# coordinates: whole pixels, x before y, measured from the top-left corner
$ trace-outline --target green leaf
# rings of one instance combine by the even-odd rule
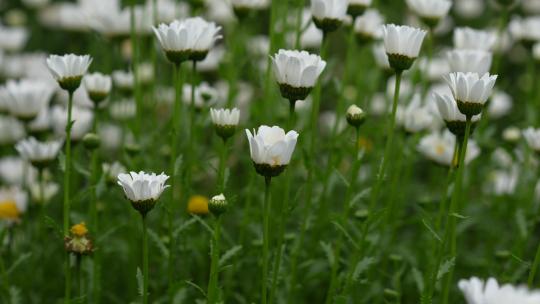
[[[136,277],[137,281],[138,291],[139,296],[141,296],[142,298],[144,291],[144,277],[140,268],[138,266],[137,269]]]
[[[455,263],[455,257],[452,257],[452,258],[446,261],[441,265],[440,266],[437,275],[437,280],[439,280],[454,267]]]
[[[65,172],[65,155],[64,153],[60,151],[58,156],[59,166],[61,172]]]
[[[424,290],[424,281],[422,273],[415,267],[413,268],[412,269],[412,275],[415,282],[417,286],[419,293],[422,293]]]
[[[422,219],[422,222],[424,225],[431,233],[435,238],[437,240],[440,242],[442,242],[441,238],[439,236],[436,232],[426,220],[427,219]]]
[[[469,217],[456,213],[451,213],[450,215],[457,218],[462,219],[466,219]]]
[[[175,176],[179,176],[181,172],[181,168],[183,163],[183,155],[179,155],[176,159],[174,165],[174,174]]]
[[[6,271],[6,275],[10,275],[18,266],[27,260],[32,256],[32,253],[28,252],[21,255],[20,254],[16,261],[14,262],[13,262],[10,268]]]
[[[377,260],[373,257],[365,257],[360,261],[358,262],[353,273],[353,277],[352,277],[354,281],[358,281],[362,273],[369,269],[372,264],[376,263]]]
[[[176,238],[180,235],[179,234],[190,226],[197,222],[197,219],[193,217],[193,218],[190,219],[186,221],[180,226],[173,231],[173,238],[177,239]]]
[[[232,258],[243,249],[241,245],[236,245],[225,252],[221,257],[219,261],[219,267],[223,266],[226,262]]]
[[[162,254],[165,258],[168,258],[169,254],[169,251],[163,242],[160,238],[156,233],[156,232],[149,228],[148,229],[148,234],[150,238],[156,245]]]
[[[323,249],[326,255],[330,266],[332,267],[335,263],[335,258],[334,253],[330,244],[320,241],[319,243],[320,245]]]
[[[333,223],[336,227],[347,239],[357,250],[359,247],[355,240],[353,238],[341,224],[336,221],[332,221],[332,225]]]
[[[522,208],[521,210],[521,208],[516,211],[515,218],[520,236],[522,239],[526,239],[527,237],[527,225],[525,215]]]
[[[20,289],[14,286],[10,286],[9,290],[9,294],[10,304],[19,304],[23,303],[21,301]]]
[[[192,215],[196,220],[198,222],[211,234],[209,235],[213,235],[213,229],[203,220],[202,220],[200,216],[196,215]]]
[[[336,168],[334,167],[333,169],[334,173],[338,176],[341,181],[345,186],[347,188],[351,187],[350,186],[350,184],[346,177]]]
[[[206,298],[206,294],[204,290],[199,286],[195,283],[191,281],[187,280],[186,279],[185,283],[195,288],[196,289]]]

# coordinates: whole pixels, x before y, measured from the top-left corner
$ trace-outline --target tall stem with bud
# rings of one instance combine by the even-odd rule
[[[142,244],[143,266],[143,292],[142,296],[143,304],[148,304],[148,272],[149,274],[148,267],[148,237],[146,217],[144,214],[141,214],[142,225],[143,233]]]
[[[262,287],[261,298],[262,296],[261,304],[267,304],[267,284],[268,270],[269,248],[269,243],[270,239],[269,230],[269,217],[271,209],[270,190],[271,181],[271,177],[266,176],[265,179],[264,204],[263,223],[263,241],[262,272],[262,282],[261,280]]]
[[[71,140],[72,118],[73,94],[73,90],[69,91],[66,131],[65,151],[64,178],[64,190],[63,213],[63,232],[64,236],[68,236],[69,232],[70,197],[71,160]],[[64,300],[65,304],[70,303],[71,293],[71,278],[70,255],[66,250],[65,255],[65,287]]]
[[[219,290],[218,287],[219,261],[220,250],[219,249],[219,245],[221,229],[221,216],[217,216],[215,219],[215,223],[213,237],[213,241],[211,249],[211,266],[209,282],[208,287],[208,304],[213,304],[217,303]]]

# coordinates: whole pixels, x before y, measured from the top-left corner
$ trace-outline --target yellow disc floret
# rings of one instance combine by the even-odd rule
[[[75,225],[74,225],[71,227],[70,232],[75,236],[80,237],[85,236],[88,232],[88,230],[85,223],[83,222],[80,223]]]
[[[20,211],[17,206],[16,202],[12,200],[8,200],[0,202],[0,219],[15,220],[19,219],[20,215]]]
[[[189,198],[187,209],[189,213],[199,215],[205,215],[209,213],[208,204],[209,200],[207,197],[199,195],[194,195]]]

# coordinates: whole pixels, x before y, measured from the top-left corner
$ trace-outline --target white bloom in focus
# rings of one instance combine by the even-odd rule
[[[437,163],[445,166],[449,166],[452,164],[456,137],[446,129],[442,134],[437,131],[423,137],[417,147],[418,152],[419,152],[429,159]],[[465,163],[468,163],[474,159],[480,154],[480,150],[475,141],[471,140],[468,143],[465,159]]]
[[[93,120],[93,111],[85,108],[74,106],[72,109],[72,117],[73,123],[71,131],[71,139],[76,141],[81,139],[86,133],[90,132],[92,126]],[[65,130],[67,122],[67,109],[61,106],[53,106],[51,114],[52,114],[53,128],[56,134],[61,136],[65,136]]]
[[[347,0],[311,0],[311,11],[314,18],[321,21],[326,19],[333,20],[339,20],[343,21],[345,19],[347,10],[348,3]]]
[[[527,144],[532,150],[540,152],[540,129],[535,129],[531,127],[529,127],[522,132],[523,136],[526,140]]]
[[[445,94],[440,94],[434,91],[433,95],[435,99],[438,111],[442,119],[446,122],[459,122],[466,123],[466,116],[460,112],[455,101],[452,96]],[[475,122],[480,119],[480,115],[472,116],[472,121]]]
[[[88,55],[79,56],[72,54],[68,54],[63,56],[55,55],[51,55],[47,58],[46,62],[49,69],[54,78],[58,81],[61,82],[66,79],[73,78],[82,78],[87,71],[93,59]]]
[[[291,159],[292,154],[295,148],[298,136],[299,135],[296,131],[292,130],[287,133],[281,128],[277,126],[270,127],[263,125],[257,131],[253,130],[253,133],[246,129],[246,134],[249,142],[251,158],[256,165],[266,165],[272,167],[279,167],[288,165]]]
[[[57,156],[60,149],[62,145],[62,141],[41,142],[37,140],[33,137],[29,137],[28,139],[21,140],[16,144],[15,148],[23,159],[27,160],[33,164],[44,164],[49,163],[54,160]]]
[[[161,24],[156,28],[152,28],[158,39],[169,60],[176,64],[186,60],[203,60],[216,41],[222,37],[219,33],[222,28],[213,22],[208,22],[199,17],[185,19],[181,21],[176,20],[169,24]]]
[[[355,19],[354,30],[357,36],[365,37],[371,39],[378,39],[382,38],[382,25],[384,21],[383,17],[377,10],[373,9],[368,9],[365,13]]]
[[[496,34],[492,32],[480,30],[476,30],[471,28],[465,27],[460,28],[456,28],[454,32],[453,40],[455,49],[461,49],[476,50],[489,51],[493,49],[497,40]]]
[[[421,18],[438,20],[446,16],[453,2],[446,0],[406,0],[408,7]]]
[[[214,125],[221,126],[234,126],[238,125],[240,117],[240,112],[241,111],[236,108],[230,109],[215,109],[211,108],[210,111],[212,121]]]
[[[54,90],[53,88],[46,83],[38,80],[22,80],[18,81],[8,81],[5,87],[8,95],[8,104],[9,112],[14,116],[22,120],[30,120],[35,118],[43,109],[47,108]]]
[[[280,49],[272,58],[274,70],[274,74],[278,83],[281,84],[286,84],[296,88],[305,87],[307,88],[314,87],[317,80],[326,66],[326,62],[320,56],[309,53],[305,51],[287,50]]]
[[[400,55],[409,58],[417,58],[419,54],[426,31],[411,27],[391,24],[383,25],[384,46],[388,55]]]
[[[491,67],[492,60],[492,56],[491,52],[484,51],[480,50],[466,50],[456,49],[448,52],[447,57],[448,62],[452,72],[467,72],[476,73],[482,75],[489,72]]]
[[[142,171],[138,173],[132,171],[128,174],[123,173],[119,174],[117,183],[122,187],[127,198],[132,202],[139,202],[152,201],[154,202],[158,200],[164,190],[168,187],[165,183],[169,177],[163,173],[157,175],[154,173],[149,174]]]
[[[22,27],[8,27],[0,26],[0,49],[11,53],[15,53],[21,50],[27,42],[29,34],[26,28]]]
[[[498,75],[490,75],[487,73],[480,77],[477,73],[466,73],[458,72],[456,73],[452,73],[444,77],[445,81],[447,82],[458,105],[459,110],[464,114],[472,116],[480,114],[486,101],[490,97]]]

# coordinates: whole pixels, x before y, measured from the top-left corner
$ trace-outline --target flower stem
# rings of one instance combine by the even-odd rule
[[[263,231],[263,238],[262,275],[262,282],[261,280],[262,287],[261,298],[262,296],[261,304],[267,304],[267,281],[268,271],[269,249],[269,242],[270,238],[269,231],[269,217],[271,209],[270,191],[271,177],[265,177],[265,189],[264,198]]]
[[[211,248],[212,252],[211,259],[211,266],[210,277],[208,287],[208,304],[212,304],[217,303],[218,299],[218,286],[219,264],[219,256],[220,252],[219,247],[220,236],[221,224],[221,218],[219,215],[215,220],[214,234],[213,239],[213,244]]]
[[[191,95],[189,119],[189,139],[187,149],[187,155],[186,178],[184,187],[183,191],[185,192],[191,190],[192,172],[192,166],[194,158],[194,141],[196,133],[195,93],[196,81],[196,61],[192,61],[191,90]]]
[[[528,284],[529,288],[532,288],[533,286],[536,272],[540,264],[540,245],[539,243],[537,250],[534,261],[529,273],[528,280]]]
[[[99,149],[93,149],[91,157],[91,163],[90,170],[91,174],[90,178],[90,182],[93,188],[90,194],[90,199],[89,210],[91,222],[91,229],[95,235],[99,235],[99,227],[97,209],[97,185],[99,181]],[[92,265],[93,269],[92,282],[92,297],[93,303],[99,303],[100,293],[101,289],[100,284],[100,275],[101,267],[100,269],[101,260],[100,251],[94,253]],[[95,115],[93,123],[93,132],[97,134],[99,115],[99,110],[96,106],[95,111]]]
[[[167,213],[168,219],[168,225],[170,245],[169,249],[168,274],[169,293],[172,293],[172,286],[174,282],[174,253],[176,242],[173,234],[174,230],[173,224],[174,214],[175,197],[178,173],[176,167],[178,151],[179,124],[181,108],[181,93],[181,71],[180,64],[175,64],[173,70],[173,82],[175,89],[175,99],[173,112],[171,120],[171,151],[169,163],[169,168],[171,179],[169,209]]]
[[[218,176],[218,191],[219,193],[223,193],[225,189],[225,170],[227,150],[227,139],[223,139],[223,144],[221,147],[219,163]]]
[[[443,244],[450,247],[450,257],[456,257],[457,249],[456,223],[457,219],[454,215],[457,211],[458,201],[461,197],[462,186],[462,182],[464,171],[464,162],[467,149],[468,140],[470,135],[472,120],[472,116],[467,116],[466,128],[462,146],[460,151],[457,171],[456,180],[448,214],[447,215],[447,232],[443,241]],[[443,286],[443,304],[448,304],[449,300],[449,293],[455,266],[448,272],[446,280]],[[449,240],[450,244],[447,244]]]
[[[147,304],[148,302],[148,243],[147,228],[146,217],[143,215],[141,215],[143,232],[142,255],[143,253],[143,292],[142,296],[143,304]]]
[[[82,276],[81,271],[81,265],[82,259],[81,255],[77,254],[76,256],[75,275],[76,281],[77,295],[78,297],[82,297],[82,293],[81,276]]]
[[[68,105],[66,131],[65,153],[64,184],[63,218],[63,230],[64,236],[68,236],[69,232],[70,195],[71,162],[71,139],[72,117],[73,95],[73,91],[69,92]],[[70,257],[67,251],[65,253],[65,287],[64,300],[65,304],[70,303],[71,293],[71,276]]]
[[[302,23],[304,4],[304,0],[299,0],[296,18],[295,23],[296,21],[295,28],[295,43],[294,48],[298,50],[300,49],[301,45],[300,46],[301,41],[302,31]]]
[[[277,231],[278,231],[277,250],[276,255],[274,260],[273,269],[272,286],[271,284],[269,303],[271,304],[274,302],[275,294],[277,290],[278,281],[278,277],[280,269],[282,256],[283,252],[282,248],[284,240],[285,233],[286,219],[287,213],[289,209],[291,180],[292,176],[292,172],[290,169],[285,172],[285,187],[284,192],[283,203],[281,207],[281,213],[279,219]],[[295,101],[290,101],[289,114],[289,118],[287,124],[287,130],[294,128],[296,118],[295,107]]]
[[[130,13],[130,37],[132,52],[132,68],[134,79],[134,90],[136,106],[137,119],[136,126],[135,130],[136,138],[139,139],[140,132],[142,128],[141,125],[143,118],[142,99],[140,95],[139,81],[138,62],[139,60],[138,43],[137,39],[136,26],[135,5],[136,1],[132,0],[129,11]]]

